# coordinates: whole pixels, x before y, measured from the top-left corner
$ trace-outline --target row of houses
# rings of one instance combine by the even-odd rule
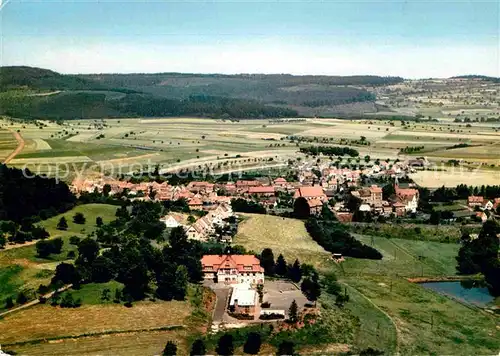
[[[402,188],[395,184],[395,194],[387,200],[383,199],[383,189],[375,184],[367,188],[362,188],[351,192],[352,195],[360,200],[361,204],[359,208],[360,211],[369,212],[374,212],[378,214],[387,216],[394,214],[397,216],[402,216],[408,213],[416,213],[418,207],[419,197],[419,193],[418,189],[410,188]]]
[[[481,196],[469,196],[467,201],[467,205],[471,208],[475,208],[477,207],[483,210],[491,210],[496,211],[500,206],[500,198],[496,198],[492,200],[489,200]]]
[[[161,221],[165,223],[166,227],[171,228],[182,226],[184,227],[187,237],[190,239],[201,241],[207,241],[215,232],[217,227],[221,228],[227,223],[226,220],[234,214],[230,204],[219,204],[216,208],[211,210],[205,215],[192,224],[183,224],[182,221],[183,220],[182,216],[176,213],[172,213],[161,218]]]

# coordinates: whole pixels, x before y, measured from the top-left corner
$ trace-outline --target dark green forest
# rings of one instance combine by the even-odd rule
[[[309,113],[314,109],[321,113],[322,108],[331,108],[338,105],[369,102],[373,103],[376,96],[360,86],[370,87],[402,82],[403,78],[395,77],[363,76],[303,76],[281,75],[216,75],[168,73],[148,74],[123,74],[63,75],[49,70],[27,67],[0,67],[0,114],[23,119],[39,119],[43,118],[68,120],[81,118],[92,119],[110,117],[121,117],[194,116],[216,118],[268,118],[295,117]],[[48,91],[62,91],[48,96],[37,96],[36,92]]]

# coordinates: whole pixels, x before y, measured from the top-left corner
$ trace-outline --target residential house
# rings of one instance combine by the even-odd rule
[[[190,191],[194,193],[209,193],[214,191],[214,184],[208,182],[202,181],[193,181],[188,184],[186,188]]]
[[[357,190],[352,191],[351,194],[361,200],[362,204],[367,204],[374,207],[382,207],[382,188],[375,185],[373,185],[369,188],[365,188]]]
[[[250,196],[263,197],[271,197],[276,195],[275,187],[271,186],[257,186],[255,187],[249,187],[248,190],[247,194]]]
[[[274,186],[280,187],[284,187],[288,184],[287,183],[286,179],[285,179],[281,177],[277,178],[273,181]]]
[[[203,208],[203,204],[202,200],[197,197],[194,197],[188,201],[188,205],[191,210],[202,210]]]
[[[162,218],[161,221],[164,222],[166,227],[169,228],[174,228],[180,226],[181,226],[181,224],[182,218],[179,216],[170,214]]]
[[[255,187],[262,186],[262,183],[259,181],[255,180],[251,181],[247,180],[238,180],[235,185],[236,187],[236,191],[239,193],[246,193],[250,187]]]
[[[323,203],[320,199],[316,198],[312,198],[312,199],[307,200],[308,206],[309,204],[310,215],[318,215],[321,213],[323,205]]]
[[[477,207],[482,207],[484,203],[484,197],[480,196],[469,196],[467,202],[468,206],[472,208]]]
[[[321,186],[303,186],[305,187],[300,187],[297,189],[295,191],[294,199],[301,197],[305,198],[307,200],[315,199],[319,199],[322,203],[328,200],[326,195],[323,190]]]
[[[419,193],[417,189],[409,188],[400,188],[397,184],[395,187],[395,192],[396,198],[398,203],[403,204],[406,212],[414,213],[417,211],[419,198]]]
[[[241,283],[247,283],[253,285],[264,283],[264,270],[260,265],[259,259],[252,255],[204,255],[201,260],[203,273],[205,279],[213,280],[218,283],[234,284]]]

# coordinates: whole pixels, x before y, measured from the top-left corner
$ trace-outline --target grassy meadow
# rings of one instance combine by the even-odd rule
[[[293,263],[295,259],[299,258],[300,262],[313,264],[318,266],[328,261],[330,254],[310,238],[302,221],[294,219],[283,218],[271,215],[251,214],[240,214],[244,219],[239,225],[237,234],[233,239],[233,243],[237,245],[243,245],[249,250],[259,253],[265,248],[268,247],[272,249],[276,259],[280,253],[284,256],[288,263]]]
[[[443,230],[436,233],[424,229],[420,237],[390,238],[355,234],[356,238],[380,251],[384,255],[382,260],[357,259],[347,257],[345,262],[338,264],[329,259],[329,254],[307,236],[301,221],[276,217],[246,214],[234,242],[257,252],[266,247],[271,247],[275,255],[282,253],[289,262],[298,257],[301,262],[315,264],[323,274],[333,270],[351,298],[343,310],[333,305],[330,295],[323,293],[321,299],[323,315],[343,320],[353,315],[360,321],[354,331],[349,328],[344,329],[345,337],[352,337],[350,346],[359,349],[370,347],[381,349],[389,353],[412,354],[491,354],[500,347],[496,317],[485,313],[475,308],[466,306],[408,281],[407,277],[442,277],[455,275],[456,258],[460,244],[452,237],[456,232],[448,231],[451,242],[441,242]],[[321,351],[321,345],[314,348],[305,348],[309,351]]]
[[[84,205],[80,205],[65,213],[40,222],[40,225],[44,226],[52,237],[61,237],[64,243],[60,254],[52,254],[47,258],[39,258],[37,254],[35,245],[36,241],[20,246],[9,246],[4,250],[0,250],[0,301],[0,310],[5,308],[4,300],[11,295],[14,299],[20,291],[25,291],[31,296],[32,292],[38,288],[40,284],[48,284],[54,273],[56,266],[62,261],[68,260],[68,253],[71,251],[76,251],[77,247],[69,242],[71,236],[75,236],[84,237],[95,229],[95,218],[100,215],[106,223],[113,220],[116,209],[115,206],[103,204],[88,204]],[[87,219],[84,225],[73,224],[72,218],[76,212],[82,212]],[[56,226],[61,216],[65,216],[68,222],[68,229],[65,231],[57,230]]]

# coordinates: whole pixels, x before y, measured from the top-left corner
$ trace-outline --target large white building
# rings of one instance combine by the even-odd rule
[[[211,279],[218,283],[234,284],[243,283],[254,285],[264,283],[264,269],[260,266],[260,262],[254,255],[204,255],[201,261],[203,274],[205,279]]]

